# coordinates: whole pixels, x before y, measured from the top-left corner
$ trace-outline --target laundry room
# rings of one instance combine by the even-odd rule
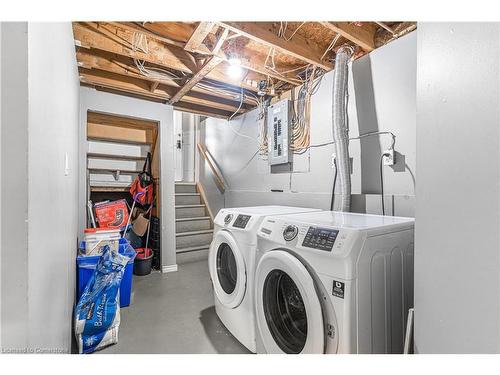
[[[228,17],[209,13],[205,16],[153,14],[147,5],[135,15],[61,16],[58,20],[0,19],[0,351],[4,354],[88,354],[94,361],[106,361],[118,354],[189,354],[238,354],[242,361],[258,361],[270,354],[377,354],[389,358],[426,358],[425,354],[498,354],[500,346],[500,262],[498,257],[500,212],[500,135],[498,101],[500,97],[500,22],[433,22],[417,14],[352,16],[323,11],[312,15],[269,13],[267,18],[236,11]],[[463,295],[473,296],[474,304],[463,304]]]

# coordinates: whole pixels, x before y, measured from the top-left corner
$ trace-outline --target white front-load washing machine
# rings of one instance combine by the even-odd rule
[[[214,220],[214,237],[209,250],[209,268],[215,294],[215,308],[217,314],[227,329],[248,349],[252,352],[256,352],[254,301],[253,292],[257,235],[257,231],[263,219],[269,215],[278,215],[305,212],[318,212],[322,210],[296,207],[280,206],[258,206],[254,207],[248,207],[221,209]]]
[[[257,347],[257,353],[402,353],[408,309],[413,306],[413,279],[414,219],[397,217],[323,211],[322,212],[266,217],[258,230],[257,259],[255,278],[255,295]]]

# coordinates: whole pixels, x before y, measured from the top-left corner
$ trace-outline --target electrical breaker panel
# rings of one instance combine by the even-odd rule
[[[268,157],[269,165],[276,165],[290,163],[292,154],[289,149],[290,140],[291,120],[292,119],[291,104],[290,100],[283,100],[268,107],[267,121],[268,131]]]

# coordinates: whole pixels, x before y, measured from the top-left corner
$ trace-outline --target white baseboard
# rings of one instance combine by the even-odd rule
[[[175,265],[162,266],[162,273],[166,273],[175,272],[179,269],[178,268],[177,264],[173,264]]]

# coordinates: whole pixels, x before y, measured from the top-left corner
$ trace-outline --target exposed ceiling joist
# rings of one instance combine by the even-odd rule
[[[102,52],[97,54],[96,51],[91,51],[79,48],[77,51],[77,55],[78,65],[83,68],[94,69],[122,75],[126,77],[130,77],[140,79],[149,82],[150,87],[157,88],[153,84],[160,84],[170,86],[179,89],[180,85],[174,80],[163,80],[159,81],[141,74],[130,59],[112,54]],[[228,100],[228,95],[211,91],[209,94],[217,100]],[[201,93],[207,93],[207,90],[194,86],[191,91]],[[249,100],[245,100],[245,104],[252,104]]]
[[[148,53],[140,51],[133,51],[133,32],[124,30],[109,23],[102,24],[94,22],[87,23],[73,23],[74,36],[76,45],[86,48],[96,49],[151,63],[168,68],[191,74],[197,70],[196,59],[186,51],[174,45],[166,45],[153,38],[148,39]],[[260,57],[247,63],[243,63],[242,67],[263,75],[262,80],[268,75],[271,77],[293,84],[301,83],[298,80],[284,77],[263,68],[263,59]],[[248,84],[243,80],[238,80],[228,81],[228,77],[222,72],[215,69],[206,76],[214,80],[225,83],[225,82],[242,87],[249,90],[257,91],[257,88]],[[220,51],[217,56],[226,60],[228,58]]]
[[[334,22],[322,21],[321,24],[331,30],[339,34],[345,38],[358,45],[363,49],[369,52],[375,49],[374,36],[374,32],[347,22]]]
[[[222,22],[220,25],[229,29],[234,32],[238,33],[254,41],[275,49],[281,53],[288,55],[303,61],[317,66],[327,70],[333,68],[331,64],[322,60],[323,50],[315,43],[306,39],[299,34],[295,34],[292,39],[287,40],[278,36],[277,31],[272,23],[268,22]]]
[[[139,97],[152,98],[165,102],[169,101],[174,93],[171,88],[159,85],[153,90],[148,82],[138,79],[130,77],[126,77],[111,73],[99,71],[92,69],[79,68],[80,77],[80,81],[88,85],[118,90],[123,93],[129,93]],[[182,98],[183,102],[211,107],[227,111],[235,112],[240,103],[234,101],[221,99],[207,94],[196,92],[198,93],[190,93]],[[242,112],[248,107],[246,106],[239,110]]]
[[[196,63],[194,58],[184,50],[176,46],[170,45],[166,45],[153,38],[148,39],[148,51],[134,50],[133,33],[110,24],[101,24],[93,23],[74,23],[73,26],[75,41],[76,39],[82,47],[97,49],[118,54],[132,58],[149,62],[190,74],[196,69]]]
[[[185,95],[199,82],[212,70],[223,60],[215,56],[206,58],[208,59],[204,64],[201,69],[196,72],[177,92],[169,101],[170,104],[173,104],[177,102]]]
[[[117,27],[123,28],[129,31],[134,32],[139,32],[163,42],[172,45],[174,45],[180,48],[184,48],[185,44],[184,42],[179,41],[159,35],[136,23],[132,22],[108,22]]]
[[[200,22],[187,42],[184,47],[185,50],[192,52],[196,52],[200,51],[203,52],[208,53],[210,52],[207,47],[202,43],[208,35],[216,24],[215,22]]]
[[[356,50],[355,58],[362,56],[368,52],[414,30],[416,26],[413,22],[293,22],[289,25],[277,22],[74,22],[73,27],[77,58],[82,86],[89,86],[99,90],[164,103],[171,102],[176,109],[208,116],[228,118],[234,113],[244,113],[258,104],[259,83],[264,80],[269,84],[264,99],[280,94],[303,83],[305,78],[303,74],[309,65],[329,71],[333,68],[329,62],[321,60],[331,47],[333,33],[342,41],[338,44],[350,43],[361,47]],[[236,78],[230,74],[229,61],[234,55],[240,60],[243,74]],[[241,108],[240,103],[242,88],[244,93]],[[284,35],[287,25],[290,30]]]
[[[234,113],[208,107],[196,105],[183,102],[178,102],[174,104],[174,108],[175,108],[188,112],[201,115],[226,119],[227,119]]]

